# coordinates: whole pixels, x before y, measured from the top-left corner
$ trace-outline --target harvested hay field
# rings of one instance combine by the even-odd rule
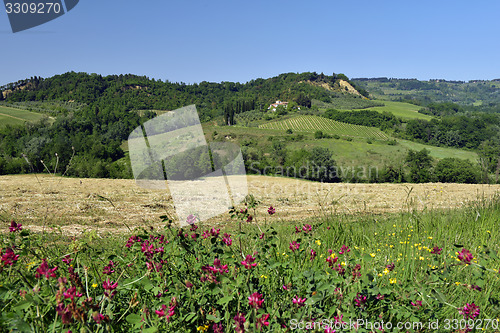
[[[0,216],[6,225],[12,218],[21,221],[25,227],[35,231],[60,230],[67,235],[77,235],[89,230],[118,233],[126,232],[140,226],[161,226],[159,216],[167,214],[174,216],[174,209],[170,194],[164,190],[148,190],[138,187],[134,180],[92,179],[63,178],[45,175],[15,175],[11,176],[0,176]],[[321,217],[325,214],[381,214],[412,210],[457,208],[477,200],[492,197],[500,191],[500,185],[443,184],[439,183],[417,184],[325,184],[293,179],[261,176],[247,176],[249,193],[261,202],[257,215],[261,220],[270,204],[277,209],[277,214],[271,217],[266,217],[268,222],[276,221],[287,222]],[[227,213],[207,221],[213,224],[224,224],[230,220]]]

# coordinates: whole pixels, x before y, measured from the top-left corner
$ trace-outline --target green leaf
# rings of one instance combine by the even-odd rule
[[[158,329],[155,327],[149,327],[151,328],[143,329],[142,332],[145,333],[153,333],[158,332]]]
[[[153,285],[150,279],[146,277],[142,281],[142,285],[143,285],[145,290],[148,291],[152,289],[153,289]]]
[[[226,296],[222,298],[217,301],[217,304],[222,305],[224,305],[230,302],[233,298],[233,296],[231,295],[227,296]]]
[[[126,321],[131,324],[137,324],[141,322],[142,321],[142,317],[140,315],[134,314],[130,314],[126,317]]]
[[[432,292],[433,292],[433,296],[437,298],[440,302],[445,303],[446,301],[446,300],[443,294],[438,291],[435,289],[433,289]]]
[[[318,292],[328,289],[330,289],[330,285],[328,283],[324,283],[320,285],[317,290]]]
[[[196,313],[192,312],[190,313],[189,313],[185,316],[184,321],[188,322],[193,320],[196,316]]]
[[[211,320],[215,322],[216,323],[218,323],[220,320],[220,318],[217,318],[217,317],[210,314],[209,313],[206,317],[207,320]]]
[[[32,304],[32,302],[30,301],[22,301],[19,303],[14,307],[13,306],[14,311],[23,310],[25,310],[29,308]]]

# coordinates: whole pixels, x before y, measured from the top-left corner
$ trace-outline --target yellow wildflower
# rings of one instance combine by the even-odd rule
[[[207,323],[206,325],[197,327],[197,331],[201,331],[204,332],[208,330],[209,326]]]

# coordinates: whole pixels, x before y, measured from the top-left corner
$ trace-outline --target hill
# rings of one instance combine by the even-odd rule
[[[412,101],[419,104],[424,105],[434,102],[451,102],[466,106],[477,111],[500,112],[500,80],[472,80],[467,82],[463,81],[450,81],[439,79],[424,81],[413,79],[377,78],[357,78],[352,80],[356,85],[369,91],[371,96],[377,99],[399,101]]]
[[[410,170],[405,159],[410,149],[427,149],[432,163],[427,169],[431,170],[446,158],[468,159],[475,164],[479,157],[474,150],[481,149],[481,169],[477,166],[469,179],[479,180],[479,170],[492,174],[496,171],[498,153],[495,142],[500,141],[497,128],[500,124],[500,118],[495,115],[467,114],[454,107],[435,105],[424,114],[412,104],[389,101],[384,102],[368,99],[369,93],[360,82],[349,80],[344,74],[287,73],[266,79],[259,78],[245,83],[224,82],[191,84],[165,82],[134,75],[102,75],[71,72],[45,79],[34,77],[1,87],[2,106],[24,108],[16,111],[29,116],[28,110],[54,117],[53,123],[36,122],[28,126],[7,126],[0,129],[0,174],[39,172],[56,172],[79,177],[132,178],[126,143],[129,133],[142,123],[164,112],[190,104],[196,104],[208,141],[233,141],[241,144],[247,167],[258,165],[257,170],[278,170],[291,167],[299,168],[310,161],[331,169],[349,164],[355,166],[350,175],[332,178],[328,181],[408,181]],[[387,173],[379,177],[357,177],[355,168],[362,168],[372,165]],[[285,102],[273,109],[267,107],[277,99]],[[460,167],[470,173],[471,165],[462,163]],[[454,160],[446,163],[461,164]]]
[[[189,85],[184,83],[175,83],[148,78],[144,76],[128,75],[116,75],[104,76],[92,74],[70,72],[45,79],[37,77],[23,80],[0,87],[0,95],[5,96],[6,102],[15,103],[30,101],[52,101],[82,103],[87,105],[92,109],[98,108],[100,112],[120,112],[134,110],[172,110],[187,105],[196,104],[203,122],[221,116],[227,103],[245,102],[243,109],[236,112],[258,109],[265,109],[276,100],[295,101],[308,107],[312,99],[329,102],[336,98],[348,103],[363,99],[361,93],[367,95],[367,91],[358,92],[349,82],[348,78],[342,74],[327,75],[307,72],[298,74],[288,73],[266,79],[259,78],[246,83],[228,82],[215,83],[206,81]],[[369,107],[377,104],[364,103]]]

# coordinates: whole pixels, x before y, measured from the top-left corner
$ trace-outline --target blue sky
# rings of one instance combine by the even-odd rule
[[[377,77],[382,76],[403,78],[463,80],[500,78],[500,19],[500,0],[475,2],[457,0],[385,1],[272,1],[216,1],[179,1],[81,0],[74,9],[60,18],[30,30],[12,34],[5,10],[0,12],[0,85],[35,75],[46,77],[70,71],[97,73],[105,75],[131,73],[174,82],[229,81],[245,82],[258,77],[268,78],[285,72],[302,72],[307,71],[344,73],[350,77]]]

